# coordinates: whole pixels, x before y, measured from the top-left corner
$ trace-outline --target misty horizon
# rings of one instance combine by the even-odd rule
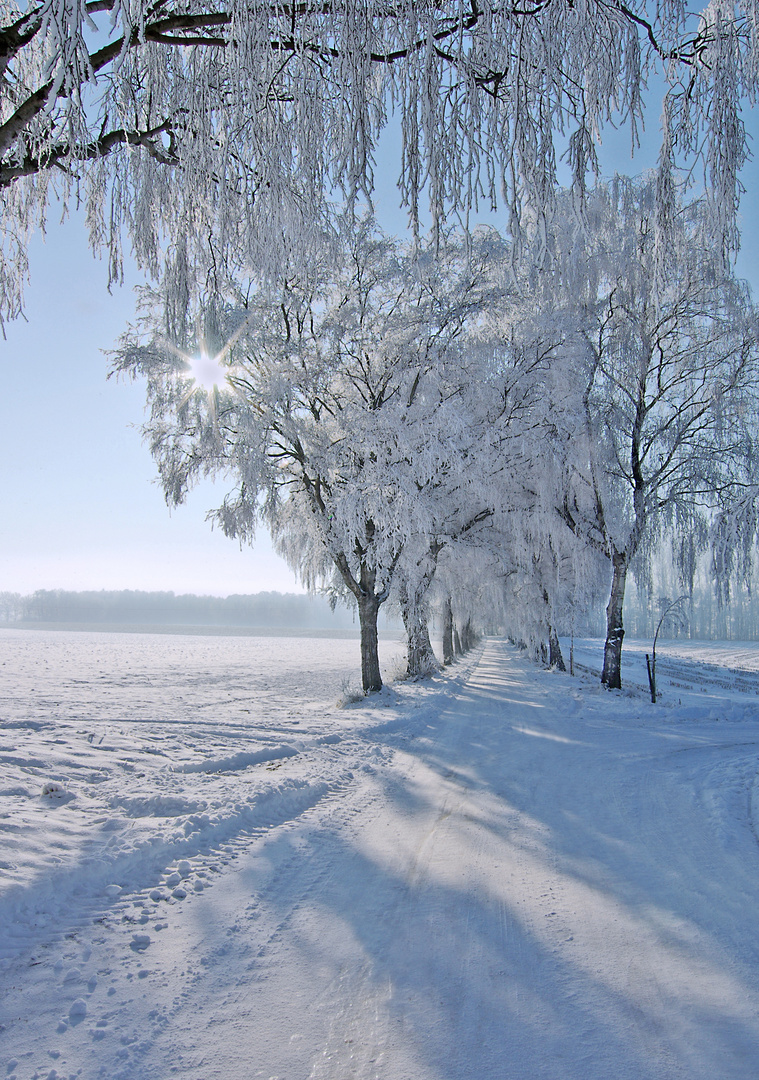
[[[86,590],[42,589],[26,595],[4,591],[0,593],[0,624],[15,626],[47,624],[99,624],[255,627],[285,629],[351,629],[356,626],[353,609],[340,602],[333,608],[325,595],[270,591],[222,596],[150,590]]]

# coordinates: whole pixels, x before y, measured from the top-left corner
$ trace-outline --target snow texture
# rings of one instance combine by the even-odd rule
[[[677,644],[658,646],[659,705],[647,700],[644,645],[626,645],[626,690],[604,692],[590,673],[601,668],[601,642],[574,642],[575,677],[541,670],[516,649],[495,638],[428,683],[396,684],[359,703],[338,708],[340,687],[358,667],[358,642],[8,631],[0,635],[0,1073],[15,1080],[95,1079],[282,1080],[625,1080],[753,1080],[759,1073],[759,951],[757,947],[759,650],[756,646]],[[402,647],[382,642],[385,667]]]

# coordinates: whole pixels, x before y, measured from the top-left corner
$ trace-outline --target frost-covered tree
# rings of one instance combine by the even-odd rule
[[[437,670],[439,666],[432,647],[429,631],[429,593],[437,568],[437,562],[440,551],[440,541],[436,538],[425,537],[420,537],[419,551],[412,552],[407,549],[397,576],[397,599],[407,638],[407,655],[406,676],[410,679],[424,678]]]
[[[465,420],[465,437],[458,440],[455,455],[430,489],[430,536],[419,537],[419,547],[407,547],[399,568],[402,590],[399,600],[409,641],[408,674],[416,678],[435,665],[427,631],[428,597],[440,560],[443,564],[442,603],[444,628],[443,660],[449,664],[455,650],[454,605],[460,640],[470,638],[472,625],[493,624],[493,579],[512,544],[516,522],[523,522],[535,503],[534,480],[529,459],[542,457],[535,419],[551,354],[542,341],[520,332],[521,306],[514,288],[509,249],[491,231],[488,235],[494,287],[463,342],[463,360],[469,380],[465,391],[457,395],[457,412]],[[489,605],[480,599],[489,596]]]
[[[326,242],[318,265],[289,266],[277,290],[259,289],[215,309],[202,334],[181,323],[191,337],[169,341],[150,323],[121,350],[117,367],[147,376],[151,415],[145,429],[169,503],[178,503],[203,473],[225,474],[234,487],[213,517],[227,535],[248,541],[262,522],[269,528],[278,548],[310,587],[334,573],[357,602],[361,632],[363,686],[367,692],[381,687],[377,647],[377,613],[388,597],[404,551],[431,545],[442,517],[437,508],[444,490],[463,514],[478,480],[460,464],[475,451],[470,401],[478,399],[481,385],[472,370],[459,338],[490,293],[487,272],[491,254],[491,238],[432,257],[404,255],[364,224]],[[210,395],[190,380],[189,359],[204,350],[219,359],[218,383]],[[410,557],[405,562],[405,586],[416,588]]]
[[[501,610],[499,588],[494,578],[499,562],[494,554],[492,518],[476,538],[446,547],[441,554],[439,571],[431,593],[442,636],[443,663],[448,666],[469,647],[473,645],[480,631],[484,629],[490,631],[500,623]]]
[[[517,278],[520,297],[494,316],[492,330],[498,354],[492,358],[493,383],[498,386],[504,408],[497,425],[497,437],[481,467],[491,475],[490,500],[492,512],[485,531],[474,537],[484,559],[481,577],[491,583],[491,615],[483,621],[508,625],[510,635],[533,643],[536,656],[547,643],[546,655],[553,666],[562,667],[558,638],[559,628],[571,624],[568,612],[589,576],[580,564],[594,563],[583,546],[571,537],[556,510],[564,474],[551,451],[556,423],[551,413],[565,404],[568,390],[561,381],[567,374],[561,360],[562,332],[536,315],[533,282]],[[471,580],[466,561],[472,562],[471,544],[465,544],[463,574],[471,593]],[[503,602],[508,595],[510,602],[504,609]]]
[[[727,271],[708,243],[703,204],[678,209],[665,260],[657,249],[655,182],[648,180],[638,183],[619,178],[598,188],[588,206],[589,227],[581,236],[570,208],[566,213],[567,231],[555,238],[567,255],[566,271],[543,276],[547,297],[566,334],[563,350],[568,392],[563,405],[565,436],[554,441],[554,450],[565,470],[565,489],[560,511],[569,528],[608,559],[612,570],[602,682],[611,688],[619,688],[625,585],[632,562],[665,527],[691,520],[696,512],[719,508],[740,475],[746,484],[757,480],[752,434],[759,391],[759,316],[746,287]]]
[[[759,428],[759,409],[744,427],[745,452],[730,481],[719,493],[718,505],[709,523],[709,535],[711,559],[711,575],[719,604],[728,604],[735,589],[740,587],[750,595],[756,578],[757,538],[759,534],[759,482],[754,465],[756,433]]]
[[[444,663],[451,663],[453,644],[446,644],[453,633],[451,591],[454,587],[465,595],[470,606],[458,604],[459,610],[467,609],[463,626],[475,611],[478,616],[483,613],[471,602],[482,586],[479,571],[483,563],[483,551],[489,555],[496,540],[492,525],[500,509],[501,489],[493,480],[503,462],[499,428],[517,420],[516,412],[506,416],[497,409],[483,407],[482,395],[477,395],[476,406],[468,399],[467,437],[455,448],[445,475],[439,477],[431,494],[430,534],[418,537],[416,544],[407,545],[398,573],[398,603],[407,637],[407,678],[423,678],[438,669],[438,664],[429,637],[430,600],[441,556],[447,571],[448,584],[443,589],[451,622],[444,634]]]
[[[580,538],[574,536],[566,527],[557,508],[560,490],[549,439],[540,420],[541,409],[538,405],[530,414],[530,424],[523,436],[524,443],[533,443],[531,452],[525,452],[490,540],[490,558],[486,577],[496,582],[495,590],[498,598],[491,621],[504,626],[509,637],[527,643],[533,656],[561,671],[565,668],[558,635],[570,634],[603,593],[605,582],[601,557]],[[536,387],[546,396],[550,380],[544,372]]]
[[[514,235],[524,211],[544,214],[554,200],[558,143],[565,146],[577,190],[596,167],[596,139],[606,122],[627,123],[635,144],[648,78],[662,78],[665,88],[661,191],[665,218],[674,168],[702,162],[714,227],[729,250],[735,247],[736,177],[747,150],[739,103],[754,100],[757,84],[757,14],[750,0],[713,0],[696,15],[680,0],[659,4],[613,0],[538,0],[525,4],[472,0],[352,0],[305,2],[194,0],[1,0],[0,11],[0,182],[4,201],[0,250],[0,318],[19,314],[30,231],[44,223],[51,195],[84,203],[93,244],[109,251],[112,278],[120,275],[122,235],[127,232],[139,262],[152,273],[168,271],[180,292],[213,275],[221,279],[280,262],[282,236],[301,238],[320,216],[325,191],[343,191],[348,199],[370,195],[380,136],[393,115],[401,130],[399,189],[415,220],[421,200],[428,199],[436,222],[447,207],[466,215],[474,204],[501,201],[511,210]]]

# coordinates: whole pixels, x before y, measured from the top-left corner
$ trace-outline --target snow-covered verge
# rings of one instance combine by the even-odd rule
[[[429,684],[394,684],[372,699],[337,707],[357,669],[358,643],[326,640],[75,634],[9,631],[0,637],[0,1074],[23,1080],[50,1078],[276,1080],[465,1080],[754,1079],[759,1073],[759,911],[757,650],[661,651],[671,668],[660,705],[652,706],[642,688],[606,694],[590,679],[540,671],[503,642],[493,641]],[[575,643],[575,660],[592,668],[598,644]],[[401,645],[382,643],[387,666],[397,666]]]
[[[713,642],[678,640],[657,643],[655,671],[658,707],[680,720],[709,719],[717,720],[753,718],[759,703],[759,643],[727,641]],[[646,658],[652,656],[652,642],[632,639],[624,645],[622,667],[623,692],[628,695],[650,697]],[[599,679],[603,663],[603,644],[601,640],[583,639],[574,642],[574,666],[576,674]],[[569,669],[570,641],[562,640],[566,665]]]

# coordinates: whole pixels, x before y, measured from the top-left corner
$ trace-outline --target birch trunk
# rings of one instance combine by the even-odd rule
[[[554,627],[549,625],[548,635],[549,639],[549,666],[563,672],[567,670],[563,658],[557,633]]]
[[[612,558],[613,571],[610,597],[607,607],[607,628],[604,652],[604,663],[601,682],[610,689],[621,689],[621,654],[624,635],[623,620],[623,609],[628,563],[627,554],[614,551]]]
[[[378,651],[378,640],[377,623],[379,608],[386,598],[387,593],[377,593],[375,586],[376,582],[376,570],[362,561],[358,580],[351,571],[349,563],[344,553],[339,552],[333,557],[344,581],[356,599],[359,616],[361,647],[362,686],[365,693],[376,692],[382,688]],[[370,540],[373,528],[370,522],[367,526],[367,535]]]
[[[373,592],[365,594],[358,599],[358,605],[361,640],[361,654],[362,686],[365,693],[375,692],[381,690],[382,686],[378,653],[378,634],[377,627],[378,613],[380,605],[379,599]]]
[[[407,638],[407,678],[412,679],[423,678],[438,670],[439,666],[430,641],[427,621],[417,597],[411,596],[405,586],[400,589],[400,606]]]
[[[454,659],[453,626],[453,619],[451,598],[448,596],[445,602],[443,612],[443,636],[442,640],[443,656],[444,665],[450,665]]]
[[[434,653],[429,636],[427,621],[423,616],[412,614],[408,621],[404,618],[407,636],[407,675],[409,679],[423,678],[430,675],[439,669],[439,665]]]

